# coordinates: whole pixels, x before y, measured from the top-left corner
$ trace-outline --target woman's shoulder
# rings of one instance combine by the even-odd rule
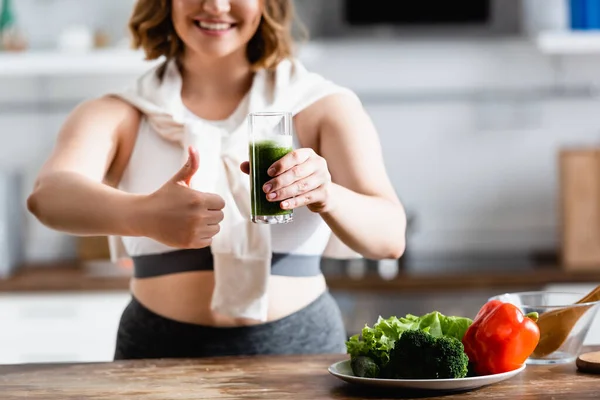
[[[328,78],[317,72],[309,70],[299,59],[293,58],[289,58],[280,62],[274,71],[274,77],[276,96],[289,109],[295,114],[302,112],[309,108],[317,102],[321,105],[336,106],[341,102],[347,103],[360,104],[360,100],[355,91],[348,87],[338,83],[333,80]]]
[[[88,143],[93,143],[92,148],[102,142],[102,147],[110,142],[112,147],[116,142],[120,145],[134,141],[140,124],[140,114],[134,109],[122,101],[108,96],[103,96],[80,102],[63,120],[58,133],[60,143],[71,143],[81,141]]]
[[[278,84],[287,84],[292,85],[297,83],[301,83],[305,84],[310,81],[314,84],[323,84],[327,83],[332,84],[336,84],[335,82],[327,78],[322,74],[307,67],[302,60],[296,57],[289,57],[280,61],[273,70],[274,75]]]
[[[93,125],[115,130],[133,130],[138,128],[141,118],[141,112],[125,101],[110,95],[105,95],[93,99],[87,100],[79,104],[70,114],[68,119],[71,123],[75,123],[79,127],[83,127]]]

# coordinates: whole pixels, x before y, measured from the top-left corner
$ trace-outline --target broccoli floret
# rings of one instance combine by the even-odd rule
[[[394,347],[390,352],[390,360],[386,366],[384,373],[387,378],[403,378],[408,379],[429,376],[430,370],[434,367],[424,360],[433,360],[433,350],[435,346],[435,338],[431,335],[419,330],[409,330],[402,333],[399,339],[394,343]]]
[[[437,357],[437,378],[462,378],[466,376],[468,372],[468,365],[469,361],[468,357],[464,351],[464,346],[457,338],[443,336],[436,339],[435,353]]]
[[[377,378],[379,375],[380,369],[378,365],[371,358],[364,356],[359,356],[351,358],[351,367],[353,372],[355,376],[361,377],[372,378]]]
[[[435,337],[430,334],[420,330],[410,330],[402,333],[399,339],[395,342],[394,347],[390,353],[390,360],[385,369],[385,375],[390,378],[403,379],[427,379],[462,378],[466,376],[468,371],[468,358],[460,341],[451,337]]]

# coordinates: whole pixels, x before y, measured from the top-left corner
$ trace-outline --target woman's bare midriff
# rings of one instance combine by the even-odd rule
[[[211,299],[214,286],[214,273],[210,271],[195,271],[142,279],[133,279],[131,283],[131,290],[136,299],[147,308],[157,314],[177,321],[209,326],[227,327],[251,325],[259,323],[253,320],[237,319],[216,314],[210,308]],[[274,276],[270,277],[268,292],[269,302],[268,321],[278,320],[304,308],[319,297],[326,289],[326,283],[323,275],[311,277],[294,277]]]

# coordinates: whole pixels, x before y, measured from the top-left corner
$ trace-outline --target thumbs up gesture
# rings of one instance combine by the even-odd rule
[[[223,219],[224,200],[216,194],[200,192],[190,188],[190,180],[199,168],[199,153],[190,146],[188,150],[189,156],[187,163],[168,181],[152,194],[148,195],[144,205],[146,209],[147,221],[143,222],[145,235],[171,247],[182,248],[201,248],[211,246],[212,238],[220,231],[219,224]]]

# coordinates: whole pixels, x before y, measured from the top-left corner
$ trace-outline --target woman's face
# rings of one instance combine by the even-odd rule
[[[186,46],[186,51],[191,51],[205,57],[220,58],[241,50],[245,51],[247,44],[255,33],[260,23],[262,7],[262,0],[172,0],[172,17],[175,30]]]

